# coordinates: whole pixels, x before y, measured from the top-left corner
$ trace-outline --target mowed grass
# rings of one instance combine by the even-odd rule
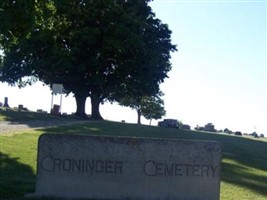
[[[149,126],[132,124],[104,121],[85,121],[85,123],[68,126],[60,126],[51,128],[37,129],[31,131],[0,135],[0,154],[1,158],[0,167],[0,199],[7,200],[7,199],[22,200],[25,194],[34,192],[35,188],[36,168],[37,141],[39,136],[44,133],[63,134],[77,134],[100,135],[123,136],[147,137],[204,140],[215,140],[221,142],[223,150],[222,160],[221,187],[220,200],[262,200],[267,199],[267,143],[266,139],[257,139],[232,136],[221,134],[191,131],[154,127]],[[30,118],[24,118],[24,120],[33,120]],[[2,112],[0,116],[5,114]]]

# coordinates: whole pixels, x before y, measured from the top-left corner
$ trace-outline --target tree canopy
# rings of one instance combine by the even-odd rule
[[[150,125],[151,125],[152,118],[153,119],[157,120],[162,118],[166,113],[165,109],[164,108],[164,101],[158,97],[148,97],[144,99],[142,105],[141,114],[148,120],[150,120]]]
[[[92,117],[96,119],[102,119],[99,110],[99,104],[105,100],[117,101],[126,96],[152,96],[159,93],[159,84],[163,82],[171,68],[170,53],[177,50],[175,45],[171,44],[171,32],[166,24],[162,23],[155,15],[148,4],[150,0],[70,0],[66,1],[56,0],[41,1],[35,0],[1,0],[0,5],[0,19],[2,23],[0,30],[0,46],[4,51],[4,55],[1,60],[0,71],[0,80],[13,84],[17,83],[23,85],[22,77],[31,77],[26,84],[33,81],[32,77],[40,80],[49,85],[56,83],[63,84],[65,93],[73,92],[76,99],[77,107],[76,115],[85,116],[85,104],[87,97],[91,98],[91,107]]]
[[[140,124],[141,124],[141,116],[143,116],[148,120],[150,120],[150,125],[153,118],[154,119],[161,119],[166,113],[165,109],[164,108],[164,101],[160,98],[160,94],[161,96],[164,94],[160,93],[159,94],[158,96],[143,96],[142,98],[136,97],[138,98],[129,97],[129,96],[122,99],[121,99],[119,103],[120,105],[129,107],[137,111],[137,123]]]

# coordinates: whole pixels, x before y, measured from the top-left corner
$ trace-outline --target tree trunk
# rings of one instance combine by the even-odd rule
[[[99,120],[103,120],[103,119],[100,113],[99,109],[101,100],[98,96],[95,95],[91,95],[91,113],[92,111],[91,115],[92,119]]]
[[[87,97],[86,95],[76,94],[75,93],[76,105],[77,106],[75,115],[83,118],[87,118],[87,116],[85,112],[85,106]]]
[[[141,124],[141,110],[139,109],[137,109],[137,116],[138,118],[137,123],[140,124]]]

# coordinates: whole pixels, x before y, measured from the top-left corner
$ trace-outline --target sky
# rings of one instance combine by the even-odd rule
[[[208,123],[213,123],[217,130],[227,128],[233,131],[240,131],[244,133],[250,133],[254,132],[267,134],[267,71],[266,50],[267,46],[266,35],[266,16],[267,4],[266,0],[261,1],[211,0],[202,1],[170,0],[154,0],[150,5],[158,18],[164,23],[168,24],[169,28],[172,32],[172,43],[177,45],[178,52],[173,53],[171,58],[172,68],[164,82],[160,87],[164,94],[163,99],[165,103],[166,116],[163,118],[173,118],[188,124],[193,128],[198,125],[203,126]],[[50,111],[52,99],[51,90],[40,82],[22,89],[10,87],[5,83],[0,83],[0,102],[4,102],[4,97],[8,97],[10,107],[16,107],[21,104],[34,112],[38,109]],[[124,120],[129,123],[137,123],[137,113],[133,110],[113,104],[106,103],[99,108],[103,117],[108,120],[119,121]],[[62,112],[70,113],[75,112],[76,104],[72,94],[67,97],[63,96],[62,103]],[[52,103],[60,104],[60,95],[55,95]],[[86,112],[90,115],[90,100],[88,97],[86,105]],[[148,124],[148,121],[142,118],[142,124]],[[151,125],[158,125],[155,120]]]

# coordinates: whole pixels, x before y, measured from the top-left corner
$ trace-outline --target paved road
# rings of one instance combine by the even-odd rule
[[[63,125],[70,125],[80,123],[85,123],[89,121],[80,120],[74,121],[50,120],[48,121],[40,120],[32,120],[34,121],[20,122],[12,122],[8,121],[0,122],[0,134],[1,134],[18,131],[30,129],[43,128],[56,126]]]

